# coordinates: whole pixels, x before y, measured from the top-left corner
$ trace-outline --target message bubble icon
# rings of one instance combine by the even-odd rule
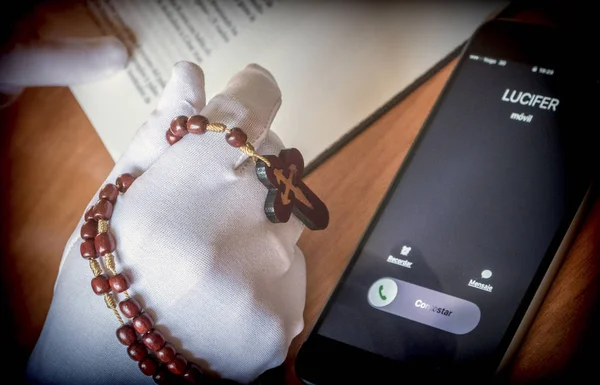
[[[491,278],[492,274],[492,271],[487,269],[481,272],[481,278],[483,279],[487,279]]]

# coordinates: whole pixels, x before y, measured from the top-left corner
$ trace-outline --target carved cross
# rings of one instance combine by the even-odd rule
[[[303,158],[299,150],[292,148],[282,150],[278,156],[270,155],[265,156],[271,164],[269,168],[261,159],[257,161],[256,170],[259,180],[269,189],[265,203],[265,213],[270,221],[276,223],[287,222],[293,212],[310,230],[322,230],[328,226],[329,214],[326,205],[302,181],[304,166]]]

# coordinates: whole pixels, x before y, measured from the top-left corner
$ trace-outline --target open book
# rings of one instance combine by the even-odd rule
[[[499,10],[505,2],[392,2],[239,0],[231,1],[199,0],[156,0],[146,1],[92,0],[81,7],[99,33],[117,35],[134,53],[126,70],[100,82],[70,87],[73,93],[92,123],[113,158],[117,159],[127,146],[134,133],[153,109],[175,62],[185,59],[199,64],[205,72],[207,100],[219,92],[233,75],[250,63],[258,63],[273,73],[282,90],[283,104],[272,126],[286,146],[301,149],[308,166],[351,132],[459,47],[489,15]]]

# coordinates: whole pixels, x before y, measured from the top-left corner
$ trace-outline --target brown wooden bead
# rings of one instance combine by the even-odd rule
[[[168,363],[172,361],[175,357],[177,353],[172,345],[168,343],[166,343],[162,348],[156,351],[156,355],[159,360],[164,363]]]
[[[88,239],[84,241],[83,241],[80,246],[80,252],[82,257],[86,259],[96,258],[97,257],[94,240]]]
[[[167,130],[165,135],[167,142],[171,145],[173,145],[178,142],[181,138],[182,137],[178,137],[172,134],[170,130]]]
[[[138,365],[142,373],[148,376],[151,376],[155,374],[158,369],[158,364],[152,356],[148,355],[141,360],[140,361]]]
[[[91,281],[91,285],[93,290],[97,295],[101,295],[109,292],[110,290],[110,286],[107,275],[101,275],[94,277]]]
[[[136,342],[137,338],[136,332],[135,331],[131,325],[123,325],[117,329],[116,334],[118,339],[122,344],[126,346],[130,346]]]
[[[187,368],[183,376],[186,382],[192,384],[204,384],[207,379],[202,370],[199,366],[193,363],[189,363]]]
[[[94,242],[97,254],[102,256],[115,250],[116,246],[116,243],[114,238],[110,232],[106,232],[104,233],[100,233],[95,236]]]
[[[143,358],[148,354],[148,350],[144,344],[138,341],[130,345],[127,350],[129,357],[135,361],[139,361]]]
[[[247,140],[247,135],[241,129],[236,127],[236,128],[231,129],[231,131],[225,135],[225,138],[228,144],[234,147],[238,148],[246,144]]]
[[[81,228],[80,234],[82,239],[86,240],[90,239],[94,239],[97,234],[97,226],[98,228],[97,222],[93,221],[94,220],[89,220],[84,223]]]
[[[128,289],[130,285],[128,278],[124,275],[124,274],[120,273],[118,274],[110,277],[109,279],[109,283],[111,288],[113,292],[118,293],[120,293]]]
[[[187,129],[189,133],[198,134],[203,134],[206,132],[209,121],[205,116],[199,115],[194,115],[189,118],[187,122]]]
[[[93,211],[95,221],[96,220],[101,220],[99,219],[108,220],[111,218],[113,211],[113,204],[108,200],[104,199],[100,199],[95,205]]]
[[[93,220],[93,206],[90,206],[86,212],[85,211],[84,217],[85,221]]]
[[[153,376],[153,379],[156,384],[164,385],[179,384],[179,382],[175,376],[165,367],[161,366]]]
[[[188,133],[187,129],[187,125],[188,119],[186,116],[179,116],[172,120],[172,121],[170,125],[170,130],[173,135],[180,138],[184,136]]]
[[[187,361],[181,354],[177,354],[173,360],[166,365],[170,372],[176,375],[183,375],[187,367]]]
[[[165,340],[161,333],[155,329],[151,329],[151,330],[142,336],[142,341],[150,350],[156,351],[162,348],[165,344]]]
[[[134,328],[139,334],[143,334],[147,333],[150,329],[152,329],[154,323],[151,317],[148,313],[142,313],[142,314],[134,318],[132,322]]]
[[[121,193],[125,193],[131,185],[132,185],[136,178],[135,176],[129,173],[124,173],[117,177],[116,183],[115,183],[118,189]]]
[[[118,188],[113,184],[107,184],[100,190],[99,194],[99,198],[101,199],[105,199],[109,201],[113,204],[116,202],[119,192]]]
[[[128,318],[132,318],[138,315],[141,311],[141,307],[139,303],[133,298],[129,298],[129,299],[122,301],[119,303],[119,307],[122,313]]]

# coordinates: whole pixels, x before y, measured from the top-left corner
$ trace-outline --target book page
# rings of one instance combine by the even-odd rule
[[[186,60],[199,64],[205,72],[207,100],[222,90],[233,75],[251,63],[257,63],[273,73],[282,91],[283,103],[272,127],[287,147],[297,147],[303,154],[307,164],[422,75],[466,40],[484,19],[502,7],[505,2],[422,2],[352,2],[252,0],[219,1],[213,0],[93,0],[86,3],[85,13],[98,33],[115,35],[125,43],[132,54],[130,62],[125,70],[99,82],[71,87],[73,93],[95,128],[113,158],[117,159],[127,146],[134,133],[154,108],[173,66],[177,61]]]
[[[129,86],[133,86],[144,104],[151,105],[156,102],[168,79],[171,68],[176,61],[187,60],[201,65],[224,46],[235,40],[239,33],[247,29],[249,24],[257,21],[274,6],[271,0],[226,1],[206,0],[187,1],[171,0],[162,0],[146,1],[143,5],[138,1],[118,1],[94,0],[88,2],[89,14],[103,35],[114,35],[124,42],[132,56],[125,74],[129,82]]]

